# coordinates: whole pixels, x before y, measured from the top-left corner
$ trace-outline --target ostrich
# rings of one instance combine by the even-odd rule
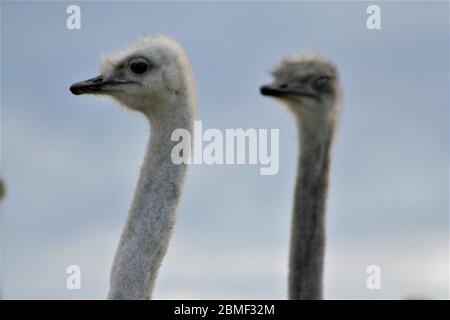
[[[261,94],[277,98],[286,105],[294,115],[297,123],[301,150],[298,162],[298,169],[291,229],[288,295],[289,299],[309,300],[316,299],[322,299],[322,281],[325,243],[325,214],[330,156],[330,149],[332,145],[340,102],[340,91],[338,83],[336,67],[316,55],[304,55],[289,58],[282,61],[278,67],[273,71],[274,83],[260,87]]]
[[[179,202],[186,171],[186,164],[175,165],[171,160],[171,149],[180,141],[172,141],[171,136],[175,129],[185,129],[192,133],[196,102],[195,83],[189,63],[182,47],[173,40],[163,36],[141,38],[126,49],[104,57],[101,64],[101,76],[74,84],[69,88],[74,95],[87,94],[107,95],[131,110],[140,112],[148,119],[151,128],[150,137],[129,213],[114,259],[110,279],[109,299],[150,299],[160,265],[166,253],[176,218],[176,210]]]

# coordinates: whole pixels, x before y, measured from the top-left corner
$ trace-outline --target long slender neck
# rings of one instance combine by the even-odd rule
[[[171,141],[171,135],[174,129],[181,128],[188,129],[192,135],[193,118],[192,114],[177,115],[169,119],[152,119],[151,135],[135,192],[134,197],[113,263],[111,274],[111,284],[108,299],[150,299],[155,280],[161,263],[166,253],[176,217],[176,210],[179,200],[186,170],[186,164],[174,165],[171,159],[171,150],[178,141]],[[189,112],[189,106],[178,106],[172,110]]]
[[[308,123],[299,119],[300,142],[301,146],[298,167],[291,235],[289,279],[289,299],[304,300],[322,299],[322,282],[325,242],[325,209],[328,185],[328,179],[330,152],[334,131],[334,121],[329,123]]]

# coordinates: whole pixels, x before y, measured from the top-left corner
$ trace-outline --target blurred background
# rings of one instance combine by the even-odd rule
[[[281,57],[306,49],[317,51],[338,65],[344,91],[343,110],[334,148],[327,216],[327,244],[325,274],[325,299],[394,299],[412,297],[443,299],[449,298],[449,127],[449,4],[445,2],[380,2],[382,30],[367,30],[367,2],[77,2],[81,9],[81,30],[68,30],[66,8],[74,2],[5,2],[1,1],[1,106],[2,175],[8,190],[3,202],[2,239],[2,275],[3,299],[102,299],[106,297],[110,267],[131,200],[145,148],[149,129],[145,120],[137,114],[124,111],[109,100],[89,96],[75,97],[67,90],[71,84],[97,74],[101,54],[126,46],[140,36],[163,33],[175,38],[186,50],[196,77],[199,97],[198,118],[205,128],[280,128],[280,170],[276,176],[259,176],[259,166],[191,166],[178,215],[178,222],[154,292],[155,299],[285,299],[287,295],[287,259],[297,151],[296,130],[292,116],[274,101],[259,95],[258,87],[270,80],[269,71]],[[66,285],[66,267],[73,264],[80,265],[82,274],[81,290],[67,290]],[[374,264],[381,267],[381,290],[368,290],[366,268]]]

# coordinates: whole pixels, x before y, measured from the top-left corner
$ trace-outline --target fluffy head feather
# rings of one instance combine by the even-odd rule
[[[314,120],[327,119],[334,118],[340,102],[340,92],[337,69],[332,63],[322,58],[317,53],[305,53],[301,54],[293,55],[282,60],[272,72],[274,78],[274,82],[268,85],[261,87],[261,93],[279,99],[287,105],[294,114],[310,122]]]
[[[185,53],[181,46],[173,40],[165,36],[160,35],[155,37],[144,37],[134,42],[126,48],[106,55],[102,57],[100,67],[101,76],[75,84],[70,88],[74,94],[82,94],[87,93],[105,95],[112,97],[120,103],[133,110],[140,111],[151,117],[159,117],[174,114],[180,114],[191,111],[174,109],[176,105],[183,105],[191,107],[195,105],[194,97],[195,91],[193,75]]]

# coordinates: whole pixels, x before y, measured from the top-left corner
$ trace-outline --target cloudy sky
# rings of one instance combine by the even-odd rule
[[[5,2],[1,1],[1,36],[2,172],[8,191],[3,207],[2,236],[2,282],[4,298],[22,298],[102,299],[106,296],[110,266],[131,199],[145,149],[149,128],[142,116],[124,111],[105,98],[72,96],[68,89],[71,84],[97,74],[101,54],[124,46],[142,35],[163,33],[174,37],[186,50],[196,77],[199,97],[198,116],[205,128],[276,128],[280,130],[280,170],[276,176],[260,176],[258,166],[191,166],[174,235],[155,288],[154,298],[213,299],[217,298],[286,299],[287,256],[297,150],[296,129],[291,115],[273,101],[259,95],[258,86],[271,80],[268,72],[282,56],[306,49],[317,51],[338,65],[344,90],[343,109],[334,149],[327,217],[327,244],[325,274],[325,298],[402,298],[406,297],[449,298],[449,171],[448,111],[449,103],[449,10],[447,2],[411,2],[381,3],[382,30],[371,31],[366,28],[366,2],[188,2],[77,2],[81,8],[81,30],[67,30],[66,25],[66,7],[74,2]],[[66,266],[78,264],[82,271],[82,290],[66,289]],[[374,264],[381,266],[382,290],[368,290],[366,268]]]

